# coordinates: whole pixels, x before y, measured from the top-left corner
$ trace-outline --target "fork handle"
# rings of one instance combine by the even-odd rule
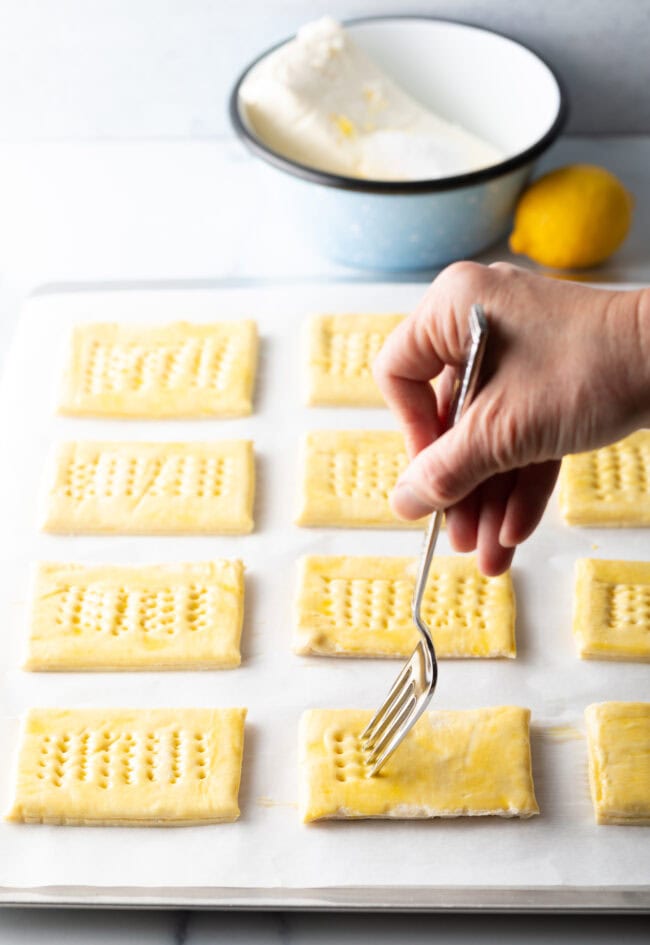
[[[456,390],[450,413],[451,421],[449,426],[454,426],[459,422],[475,393],[488,335],[488,323],[481,304],[474,304],[469,313],[470,347],[460,380]],[[429,647],[433,650],[433,644],[430,632],[421,617],[421,608],[428,576],[443,518],[444,510],[437,510],[431,520],[426,533],[412,603],[412,615],[419,632]]]

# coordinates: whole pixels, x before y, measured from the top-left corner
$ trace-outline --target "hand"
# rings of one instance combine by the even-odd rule
[[[456,551],[477,550],[479,567],[486,575],[498,575],[510,566],[515,546],[527,538],[539,523],[557,478],[562,455],[594,448],[616,440],[650,421],[650,290],[635,292],[604,291],[540,276],[501,262],[488,267],[463,261],[447,268],[433,282],[416,311],[390,335],[374,364],[374,377],[403,429],[411,463],[400,479],[391,499],[395,513],[412,520],[439,508],[447,509],[447,531]],[[482,303],[490,326],[482,384],[457,427],[445,431],[453,381],[467,352],[467,319],[472,303]],[[434,389],[429,381],[438,378]]]

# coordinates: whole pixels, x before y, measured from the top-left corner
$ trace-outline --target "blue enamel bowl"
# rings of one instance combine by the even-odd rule
[[[465,127],[498,147],[504,157],[499,163],[471,173],[431,180],[401,181],[376,181],[336,175],[300,164],[270,149],[251,127],[239,91],[249,75],[272,49],[251,63],[236,82],[230,98],[230,115],[235,131],[248,148],[274,172],[273,186],[284,188],[287,208],[296,215],[296,226],[329,258],[357,268],[392,271],[438,268],[455,260],[472,257],[503,238],[509,231],[516,202],[538,158],[558,136],[566,120],[567,100],[557,76],[537,55],[519,43],[491,31],[464,24],[425,17],[392,16],[359,19],[344,24],[356,42],[410,94],[448,120]]]

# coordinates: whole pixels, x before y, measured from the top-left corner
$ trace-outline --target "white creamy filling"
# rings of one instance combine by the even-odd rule
[[[469,172],[499,162],[504,157],[497,148],[421,106],[366,56],[336,20],[326,17],[302,27],[296,38],[269,55],[252,70],[241,89],[241,98],[251,129],[273,150],[307,166],[348,176],[379,180],[410,180],[439,178]]]

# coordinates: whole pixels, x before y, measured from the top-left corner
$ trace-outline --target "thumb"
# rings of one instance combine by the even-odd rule
[[[477,413],[470,409],[461,422],[448,430],[427,447],[419,452],[399,479],[391,497],[392,510],[401,518],[412,520],[428,514],[433,510],[449,508],[465,497],[484,481],[505,468],[494,456],[489,438],[478,434]]]

